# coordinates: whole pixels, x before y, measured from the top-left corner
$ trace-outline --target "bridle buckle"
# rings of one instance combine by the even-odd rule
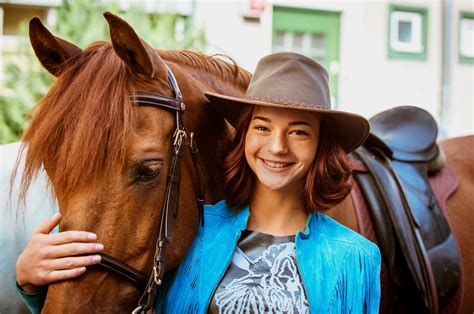
[[[160,278],[160,273],[159,266],[153,266],[153,270],[154,280],[155,284],[159,286],[162,282]]]
[[[188,146],[190,150],[194,153],[197,153],[198,151],[194,136],[194,132],[190,132],[189,137]]]
[[[173,146],[177,147],[176,146],[178,145],[181,146],[183,141],[183,139],[185,139],[187,138],[187,134],[185,130],[183,129],[176,129],[174,136],[173,134],[174,141]]]

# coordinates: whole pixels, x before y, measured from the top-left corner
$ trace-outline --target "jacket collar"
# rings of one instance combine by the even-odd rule
[[[237,212],[230,212],[230,216],[229,218],[231,222],[234,227],[235,232],[243,231],[247,228],[248,220],[250,216],[250,211],[248,203],[244,208]],[[311,212],[309,216],[306,223],[304,230],[298,231],[297,236],[298,236],[304,239],[309,238],[311,234],[312,228],[314,233],[317,230],[314,230],[319,219],[319,213],[315,212]]]
[[[230,221],[236,232],[245,230],[247,227],[248,219],[250,215],[250,212],[248,204],[244,207],[244,208],[238,211],[234,212],[229,212],[230,217],[229,218]]]

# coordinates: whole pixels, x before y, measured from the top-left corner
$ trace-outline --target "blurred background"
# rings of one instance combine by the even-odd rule
[[[295,51],[316,59],[325,65],[330,74],[333,107],[361,114],[368,118],[383,110],[400,105],[416,105],[429,111],[440,124],[440,138],[474,134],[474,1],[464,0],[399,1],[377,0],[314,1],[244,0],[115,0],[0,0],[0,38],[1,44],[0,93],[0,144],[18,140],[28,124],[28,112],[46,92],[54,79],[41,66],[30,48],[27,35],[27,22],[34,16],[39,16],[54,34],[85,48],[95,40],[108,40],[107,24],[102,15],[105,10],[118,14],[129,22],[140,36],[157,49],[186,49],[229,56],[241,66],[252,72],[261,56],[278,51]]]

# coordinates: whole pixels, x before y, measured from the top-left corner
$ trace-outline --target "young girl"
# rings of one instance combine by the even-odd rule
[[[350,313],[378,313],[380,294],[379,280],[380,266],[380,252],[373,243],[321,213],[344,199],[351,190],[351,171],[346,154],[364,142],[369,130],[367,121],[360,116],[331,110],[327,71],[312,59],[293,53],[277,53],[263,58],[259,62],[244,99],[208,93],[209,100],[229,108],[239,106],[243,110],[236,127],[234,146],[224,162],[227,200],[205,208],[205,226],[199,230],[192,247],[170,284],[159,309],[169,313]]]
[[[234,145],[224,161],[226,200],[205,208],[204,226],[199,228],[198,233],[185,259],[175,273],[167,275],[158,299],[157,312],[176,313],[378,313],[380,294],[380,254],[376,245],[321,213],[346,198],[351,188],[351,168],[346,154],[359,146],[369,134],[368,121],[360,116],[331,109],[327,72],[319,63],[296,53],[278,53],[264,57],[259,62],[244,99],[210,93],[206,94],[209,100],[232,110],[241,110],[240,120],[231,122],[236,126]],[[23,287],[28,288],[29,280],[25,279]],[[45,230],[58,222],[51,221]]]

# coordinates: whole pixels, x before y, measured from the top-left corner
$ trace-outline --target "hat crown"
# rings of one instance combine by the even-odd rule
[[[331,109],[330,95],[328,81],[328,74],[322,65],[310,58],[294,53],[285,52],[272,54],[261,59],[258,63],[247,90],[247,98],[283,104],[300,104],[306,107],[312,106],[316,108]]]

